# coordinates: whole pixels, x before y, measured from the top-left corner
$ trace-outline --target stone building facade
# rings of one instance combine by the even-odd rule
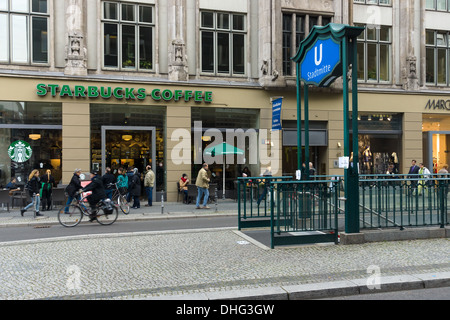
[[[194,180],[202,160],[201,152],[214,141],[208,129],[216,129],[225,136],[227,130],[257,131],[257,151],[267,153],[256,163],[250,163],[250,148],[245,146],[246,156],[227,160],[226,172],[222,172],[222,164],[213,165],[212,171],[219,182],[224,173],[227,178],[226,188],[232,196],[233,182],[246,165],[257,176],[270,165],[277,175],[292,175],[296,168],[296,74],[291,57],[313,26],[334,23],[366,26],[366,31],[358,40],[359,119],[361,123],[359,138],[361,160],[368,146],[371,151],[367,173],[382,173],[397,156],[398,172],[406,172],[412,159],[437,169],[446,164],[450,141],[450,33],[450,2],[446,0],[331,0],[317,1],[295,0],[167,0],[104,1],[100,0],[0,0],[0,129],[3,134],[0,147],[4,149],[17,140],[27,140],[35,151],[29,163],[12,163],[7,155],[0,156],[0,183],[4,185],[13,174],[24,179],[32,168],[52,168],[62,184],[68,183],[75,168],[104,170],[104,166],[137,166],[141,171],[150,163],[157,174],[156,196],[164,193],[170,201],[177,198],[176,183],[184,172]],[[342,78],[329,88],[310,90],[311,160],[320,175],[343,174],[335,163],[342,154],[343,135]],[[281,132],[272,132],[272,98],[283,97]]]

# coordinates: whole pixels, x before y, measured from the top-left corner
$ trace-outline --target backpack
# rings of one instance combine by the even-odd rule
[[[27,182],[24,187],[24,190],[31,191],[32,189],[31,182],[30,184],[31,180],[30,180],[28,181]]]

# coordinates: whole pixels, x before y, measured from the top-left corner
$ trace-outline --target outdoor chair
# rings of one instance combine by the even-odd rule
[[[180,190],[180,184],[181,183],[177,182],[177,192],[178,190],[177,195],[177,202],[179,202],[180,196],[181,194],[181,199],[183,199],[183,192],[184,191]]]
[[[188,202],[191,201],[193,201],[195,204],[195,200],[198,194],[197,188],[196,185],[192,184],[190,184],[186,187],[188,187]]]
[[[0,190],[0,202],[2,205],[6,204],[8,213],[10,210],[9,205],[10,207],[10,200],[11,202],[10,196],[9,194],[10,190]]]
[[[22,208],[26,206],[28,198],[28,196],[27,198],[28,192],[24,191],[14,191],[11,197],[11,206],[13,209],[17,201],[21,202],[19,207]]]
[[[65,188],[54,188],[52,191],[52,208],[51,208],[52,210],[55,204],[60,205],[62,206],[66,201]]]

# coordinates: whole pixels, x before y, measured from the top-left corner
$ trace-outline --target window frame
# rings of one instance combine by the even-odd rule
[[[357,44],[364,44],[364,79],[358,78],[358,83],[373,84],[392,84],[393,80],[393,69],[392,71],[393,63],[393,46],[392,48],[393,27],[391,26],[384,25],[379,28],[375,26],[375,39],[368,39],[368,34],[369,28],[366,27],[362,34],[357,38]],[[380,80],[380,54],[381,50],[380,49],[382,45],[388,45],[389,51],[388,56],[388,74],[389,80]],[[368,44],[376,44],[376,80],[369,79],[368,56]],[[388,28],[389,32],[389,39],[388,41],[380,39],[380,35],[381,27]]]
[[[33,11],[33,0],[25,0],[28,6],[27,10],[22,11],[18,10],[12,10],[12,4],[14,0],[6,0],[6,9],[0,9],[0,15],[6,16],[6,24],[8,28],[6,32],[7,41],[7,58],[4,60],[0,60],[0,65],[5,64],[14,65],[37,66],[50,66],[50,23],[49,0],[47,0],[46,8],[46,12]],[[21,61],[15,60],[13,55],[14,51],[14,38],[13,17],[25,17],[26,26],[24,28],[24,32],[26,32],[26,61]],[[33,23],[34,19],[40,19],[46,19],[46,30],[47,34],[46,39],[46,45],[43,51],[47,54],[46,61],[39,61],[35,60],[35,55],[34,46],[35,40],[33,36]]]
[[[281,46],[281,52],[282,70],[283,76],[288,77],[296,77],[296,72],[295,63],[290,59],[296,54],[300,44],[305,38],[309,35],[310,31],[314,25],[310,25],[310,18],[312,17],[317,18],[317,25],[323,26],[323,19],[329,19],[330,23],[333,21],[334,17],[333,15],[325,13],[321,14],[312,14],[304,12],[282,11],[281,14],[281,36],[282,41]],[[291,58],[290,56],[288,60],[285,60],[285,47],[284,41],[286,33],[284,27],[284,16],[288,16],[291,15],[290,40],[291,44],[289,48],[292,52]],[[297,21],[300,16],[303,20],[303,32],[297,30]],[[290,74],[286,74],[286,66],[290,63]],[[297,43],[297,35],[300,35],[301,38],[300,43]]]
[[[432,0],[433,2],[433,8],[427,7],[427,2],[429,1],[426,1],[425,6],[425,10],[429,11],[446,12],[450,12],[450,0],[445,0],[445,9],[438,9],[437,0]]]
[[[156,9],[154,5],[139,3],[133,3],[118,1],[101,1],[101,35],[102,39],[101,43],[102,57],[102,70],[133,72],[155,72],[155,66],[156,48],[154,44],[155,42],[156,25],[155,21]],[[117,67],[105,65],[105,24],[115,25],[117,32]],[[123,50],[123,26],[134,26],[134,66],[130,67],[124,66],[122,49]],[[151,44],[152,48],[151,59],[151,68],[141,68],[140,43],[141,27],[151,28]],[[146,7],[151,8],[151,22],[140,21],[140,7]],[[112,4],[116,5],[116,18],[105,18],[105,4]],[[123,20],[123,6],[133,6],[134,21],[127,20]]]
[[[450,31],[436,30],[426,29],[425,31],[426,35],[429,32],[433,32],[433,45],[426,42],[427,37],[425,37],[425,77],[424,81],[427,86],[446,87],[450,86]],[[446,68],[445,73],[445,83],[438,83],[439,74],[437,73],[439,60],[438,58],[439,50],[445,50]],[[433,49],[433,82],[428,82],[426,73],[428,65],[427,57],[426,53],[429,49]],[[444,34],[444,38],[447,43],[444,45],[439,45],[437,39],[437,34]]]
[[[205,76],[224,77],[239,77],[243,78],[247,77],[248,71],[248,47],[248,15],[244,12],[231,12],[211,10],[200,10],[199,15],[199,66],[200,74]],[[229,72],[220,72],[218,62],[218,34],[228,34],[228,56]],[[203,53],[204,49],[203,42],[203,33],[212,33],[213,53],[213,71],[211,72],[203,70]],[[234,69],[234,35],[243,35],[244,39],[243,51],[243,73],[235,72]],[[219,28],[218,23],[218,15],[221,14],[228,15],[228,28]],[[208,26],[203,26],[203,13],[213,13],[213,23],[212,27]],[[244,30],[234,29],[234,16],[242,16],[244,20],[242,24]]]

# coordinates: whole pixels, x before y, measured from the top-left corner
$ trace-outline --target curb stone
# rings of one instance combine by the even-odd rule
[[[180,295],[162,295],[157,297],[139,298],[134,298],[137,300],[297,300],[318,299],[367,294],[408,290],[415,290],[420,289],[446,287],[450,286],[450,272],[437,273],[408,275],[380,277],[380,288],[369,289],[367,285],[367,279],[358,279],[343,281],[316,283],[252,289],[233,290],[222,292],[210,292]]]

